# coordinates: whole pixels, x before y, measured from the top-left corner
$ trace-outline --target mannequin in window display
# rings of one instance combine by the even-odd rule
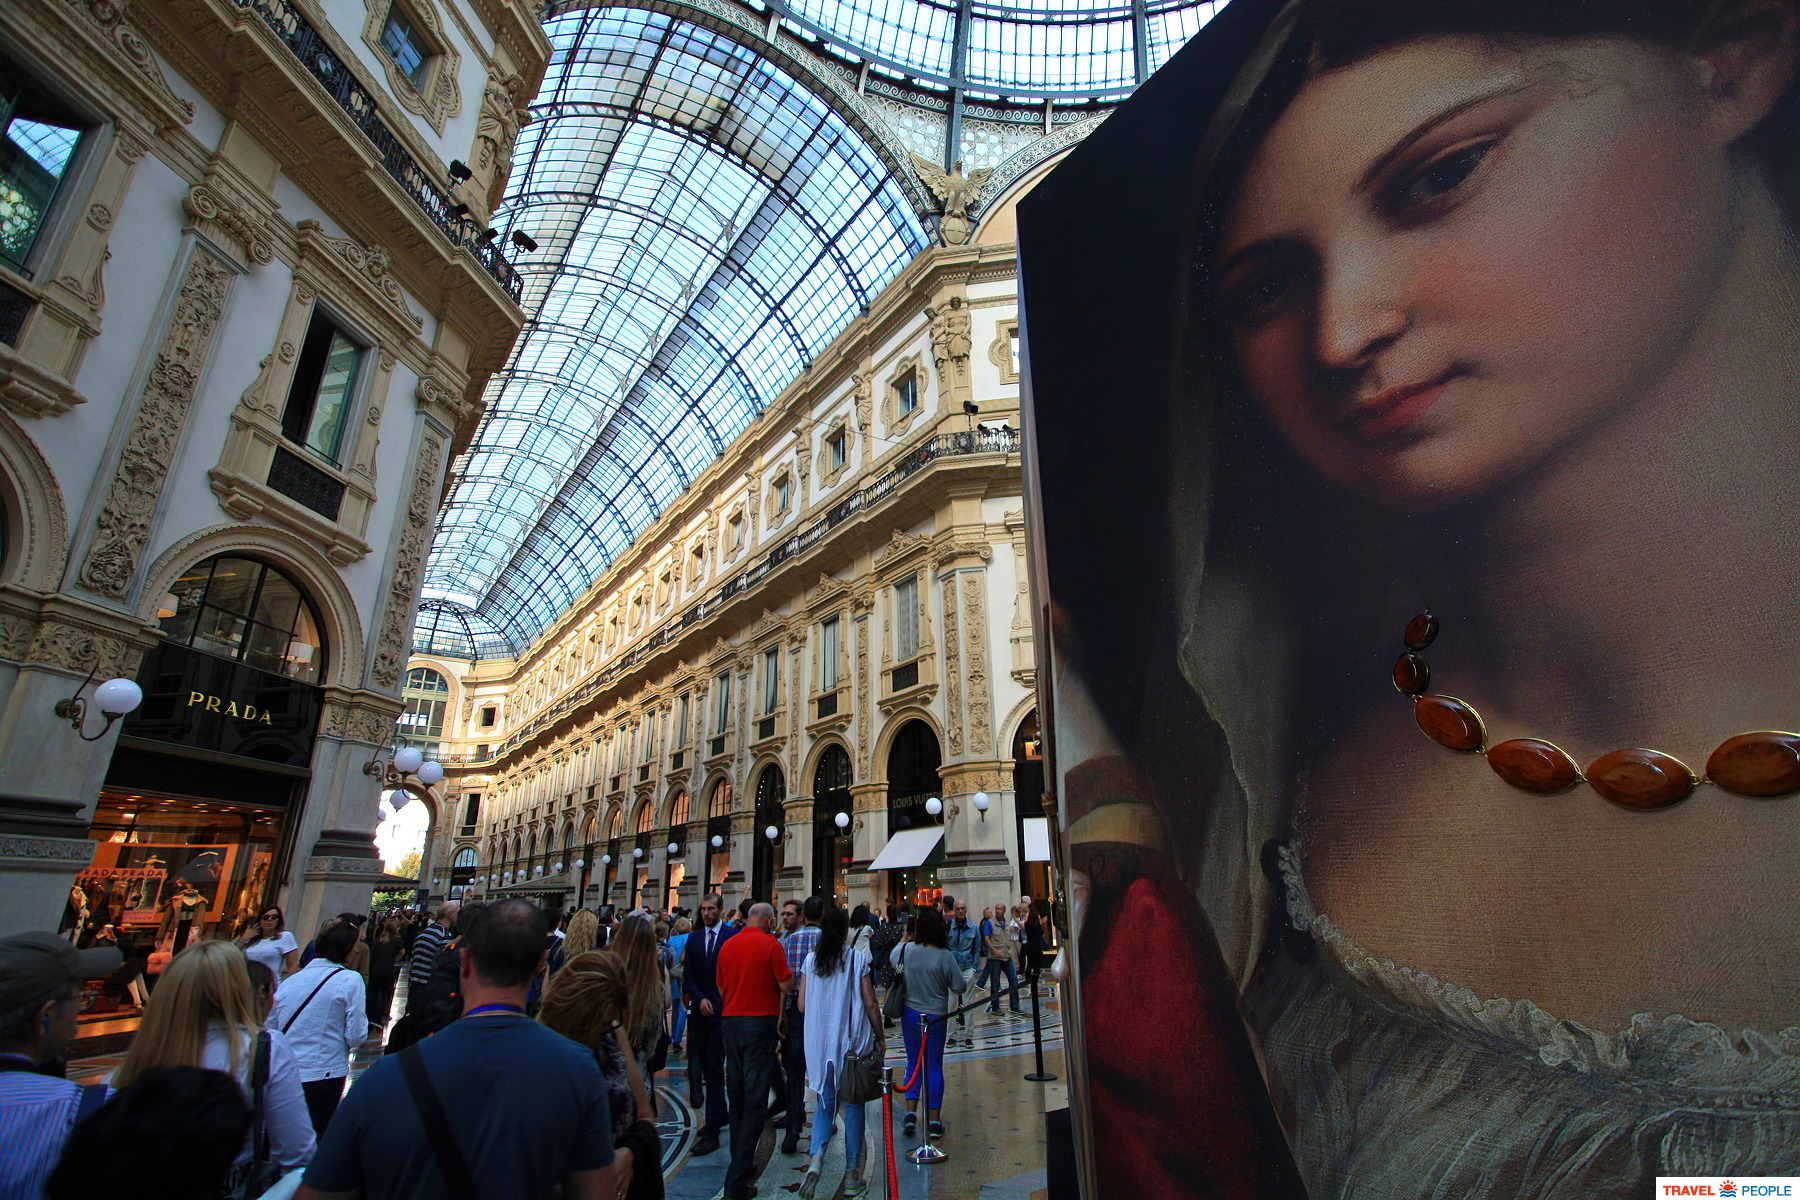
[[[1056,735],[1081,927],[1084,1019],[1101,1174],[1130,1172],[1135,1196],[1256,1190],[1259,1128],[1206,1100],[1171,1103],[1149,1069],[1174,1053],[1205,1079],[1263,1080],[1313,1198],[1641,1196],[1654,1176],[1800,1171],[1800,897],[1791,877],[1800,829],[1800,722],[1795,453],[1800,453],[1800,261],[1793,230],[1800,5],[1786,1],[1263,4],[1267,32],[1209,125],[1194,198],[1193,274],[1173,439],[1172,654],[1135,717],[1081,680],[1085,611],[1057,628]],[[1141,1028],[1147,990],[1197,1014],[1178,1040]],[[1241,1002],[1263,1065],[1230,1048]],[[1116,924],[1135,931],[1129,959],[1104,938]]]
[[[164,915],[159,931],[159,941],[169,941],[171,953],[179,953],[188,943],[190,936],[198,939],[203,929],[208,902],[205,896],[198,892],[191,881],[177,877],[176,891],[164,904]]]

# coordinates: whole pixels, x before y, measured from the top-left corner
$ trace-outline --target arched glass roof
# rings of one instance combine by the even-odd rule
[[[1007,96],[1120,97],[1132,90],[1192,36],[1225,0],[1015,0],[1011,3],[958,0],[773,0],[754,5],[826,40],[831,48],[932,85]]]
[[[493,224],[536,240],[537,250],[517,256],[528,322],[507,366],[491,381],[483,423],[457,463],[426,571],[415,646],[450,654],[459,637],[515,654],[583,592],[622,549],[817,355],[871,297],[928,244],[916,214],[882,161],[836,111],[779,67],[733,40],[667,14],[598,7],[547,20],[554,56],[516,148],[508,199]]]

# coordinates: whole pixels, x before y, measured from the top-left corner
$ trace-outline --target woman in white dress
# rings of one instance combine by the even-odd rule
[[[835,1118],[841,1109],[845,1128],[846,1174],[843,1196],[854,1199],[868,1189],[863,1173],[865,1114],[862,1104],[839,1105],[837,1094],[838,1073],[846,1053],[865,1054],[873,1045],[878,1060],[886,1054],[882,1018],[873,987],[869,954],[848,944],[848,919],[842,908],[828,906],[821,920],[819,941],[802,964],[799,1009],[805,1014],[804,1031],[808,1084],[818,1095],[812,1125],[810,1162],[799,1192],[802,1200],[812,1200],[815,1194],[826,1149],[834,1132]]]

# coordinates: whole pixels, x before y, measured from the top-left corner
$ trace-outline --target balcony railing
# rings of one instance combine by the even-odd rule
[[[934,435],[906,453],[892,468],[863,488],[847,496],[699,602],[659,627],[656,631],[519,727],[496,752],[501,757],[630,671],[692,627],[714,615],[734,597],[757,584],[783,562],[818,544],[833,527],[864,511],[893,493],[904,480],[939,458],[990,453],[1009,454],[1018,451],[1020,434],[1008,428],[983,429]],[[714,738],[717,747],[708,754],[723,753],[723,738]]]
[[[474,240],[480,231],[474,221],[456,211],[457,204],[421,166],[379,114],[377,98],[361,85],[345,62],[339,58],[309,21],[287,0],[237,0],[241,4],[257,12],[306,69],[373,144],[385,168],[454,247],[467,249],[517,304],[522,294],[521,279],[493,242],[479,243]]]

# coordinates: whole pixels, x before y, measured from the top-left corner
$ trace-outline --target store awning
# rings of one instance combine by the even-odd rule
[[[1024,844],[1024,862],[1052,862],[1052,857],[1048,819],[1041,817],[1028,817],[1022,819]]]
[[[943,834],[943,826],[929,826],[896,832],[869,866],[870,870],[905,869],[921,866],[935,849]]]

